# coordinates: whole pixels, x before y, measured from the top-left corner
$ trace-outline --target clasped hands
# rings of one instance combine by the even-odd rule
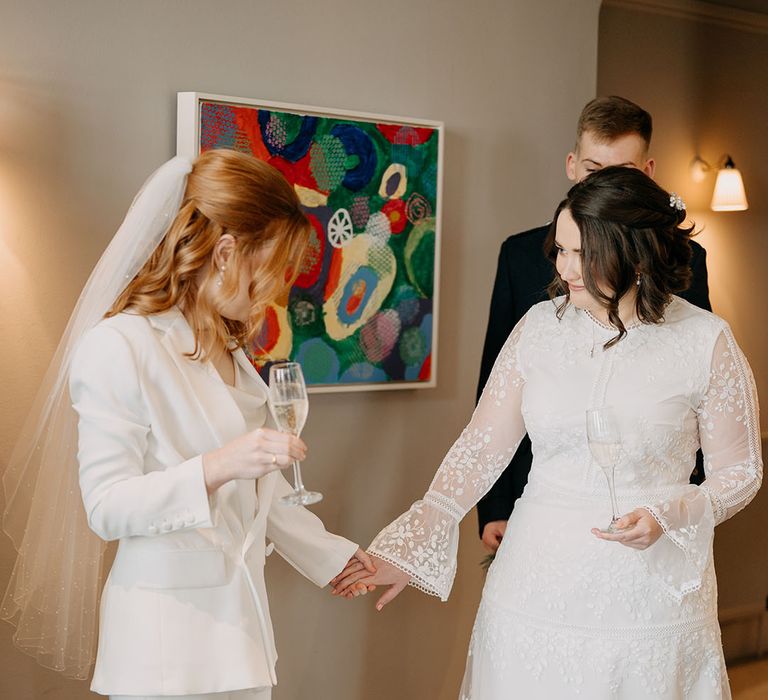
[[[379,597],[375,608],[379,611],[396,597],[407,585],[411,577],[406,573],[382,559],[373,555],[369,555],[359,548],[343,569],[330,583],[332,587],[331,595],[351,599],[375,590],[377,586],[384,585],[390,587]]]

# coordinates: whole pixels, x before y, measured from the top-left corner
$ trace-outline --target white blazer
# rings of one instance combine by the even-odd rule
[[[210,364],[191,360],[183,354],[194,349],[193,332],[178,309],[147,317],[124,313],[102,321],[84,336],[73,359],[70,376],[70,394],[79,418],[80,487],[90,527],[104,540],[119,540],[119,547],[102,596],[97,660],[91,689],[97,693],[119,695],[198,694],[274,685],[276,654],[264,580],[265,539],[302,574],[320,586],[326,585],[358,548],[356,544],[326,531],[319,519],[306,509],[273,503],[292,488],[278,471],[256,481],[230,481],[209,498],[204,483],[201,455],[247,432],[244,418],[230,391]],[[240,350],[234,354],[248,392],[263,400],[263,425],[271,420],[266,402],[266,386]]]

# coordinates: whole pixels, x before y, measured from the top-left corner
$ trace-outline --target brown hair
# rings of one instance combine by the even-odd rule
[[[250,155],[226,149],[206,151],[197,158],[188,177],[185,193],[179,210],[163,239],[146,263],[117,299],[106,315],[112,316],[128,308],[141,315],[157,314],[178,304],[190,320],[196,341],[193,358],[206,358],[214,348],[225,349],[232,340],[241,345],[252,342],[260,330],[267,305],[285,295],[296,278],[309,236],[309,224],[294,189],[276,169]],[[275,245],[267,260],[254,269],[249,291],[251,302],[250,319],[244,323],[223,318],[202,292],[222,281],[218,291],[225,297],[234,297],[238,290],[240,273],[244,265],[252,265],[253,256],[263,245],[274,241]],[[235,238],[235,246],[221,279],[215,264],[210,264],[217,240],[226,232]]]
[[[646,111],[634,103],[622,97],[616,96],[607,96],[593,99],[586,105],[582,111],[577,124],[576,145],[577,150],[584,132],[589,132],[595,135],[598,140],[604,142],[609,142],[628,134],[638,134],[646,144],[646,150],[650,145],[653,127],[651,115]]]
[[[602,168],[573,186],[556,211],[545,245],[545,253],[554,264],[557,253],[555,235],[558,218],[563,210],[568,209],[581,234],[582,278],[587,291],[607,310],[610,322],[619,330],[619,334],[607,342],[605,348],[610,347],[626,335],[626,330],[618,314],[619,300],[636,284],[639,273],[641,282],[637,288],[636,313],[641,323],[659,323],[672,294],[685,290],[691,279],[690,260],[691,256],[690,239],[694,226],[682,227],[687,212],[671,204],[671,195],[638,169],[619,166]],[[550,297],[566,295],[556,312],[561,317],[570,301],[568,285],[557,275],[549,287]]]

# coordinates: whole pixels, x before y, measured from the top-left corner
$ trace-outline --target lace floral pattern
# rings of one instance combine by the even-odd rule
[[[655,546],[643,552],[650,574],[663,583],[671,595],[679,598],[695,590],[701,585],[702,575],[711,556],[715,525],[730,517],[743,508],[754,498],[762,482],[762,464],[760,456],[758,410],[753,376],[729,329],[726,325],[717,336],[713,349],[708,386],[697,412],[700,439],[705,458],[705,473],[707,477],[701,488],[689,485],[675,498],[643,505],[662,526],[665,535]]]
[[[524,494],[517,503],[487,579],[473,637],[462,697],[468,700],[506,700],[511,682],[521,697],[715,698],[729,696],[718,630],[712,544],[715,525],[739,511],[755,496],[762,479],[757,401],[752,375],[725,322],[675,298],[666,310],[664,322],[630,328],[625,339],[605,351],[602,344],[614,335],[571,307],[558,319],[550,302],[534,306],[509,337],[471,421],[442,463],[425,497],[378,535],[369,550],[411,574],[413,585],[446,600],[455,575],[459,522],[500,474],[527,428],[535,458]],[[623,513],[644,506],[662,526],[665,535],[642,552],[595,538],[589,530],[609,523],[610,507],[604,474],[591,459],[585,436],[584,410],[597,405],[613,405],[621,424],[622,450],[616,469],[617,500]],[[706,479],[701,488],[688,483],[699,445],[704,452]]]
[[[471,641],[467,672],[460,700],[505,700],[512,687],[520,697],[571,697],[688,698],[730,698],[725,667],[722,657],[719,626],[715,617],[662,627],[594,628],[554,624],[543,625],[537,619],[484,602],[480,606]],[[558,689],[568,689],[565,693],[555,695]]]
[[[525,321],[521,321],[511,335],[501,352],[473,418],[448,452],[436,474],[425,497],[378,534],[367,551],[392,563],[411,575],[411,584],[446,601],[455,577],[459,522],[492,485],[507,465],[524,434],[522,416],[506,425],[500,425],[492,417],[500,411],[502,415],[511,407],[519,406],[520,394],[524,381],[519,369],[517,350]]]

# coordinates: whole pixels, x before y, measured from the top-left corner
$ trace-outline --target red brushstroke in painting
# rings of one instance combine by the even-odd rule
[[[311,287],[317,283],[322,269],[323,260],[326,243],[325,234],[321,223],[313,214],[307,214],[309,220],[312,226],[313,230],[310,236],[310,241],[306,253],[302,262],[302,267],[301,272],[295,283],[298,287],[306,289]]]
[[[328,300],[338,286],[340,280],[343,258],[341,249],[334,249],[332,256],[331,263],[327,276],[327,280],[324,292],[324,300]]]
[[[367,286],[364,280],[357,280],[355,283],[354,290],[347,301],[346,308],[346,313],[350,316],[356,312],[364,298]]]
[[[391,230],[393,234],[398,234],[403,231],[407,222],[406,211],[406,206],[402,199],[395,199],[385,203],[382,208],[382,212],[389,218]]]
[[[431,373],[431,352],[426,358],[420,370],[418,377],[419,381],[426,381],[430,379]]]
[[[304,157],[295,162],[290,162],[279,156],[273,156],[268,158],[268,162],[281,172],[291,184],[298,185],[314,190],[320,191],[316,181],[310,170],[310,154],[308,153]]]
[[[434,133],[434,129],[426,128],[404,127],[400,125],[377,124],[377,129],[392,143],[398,144],[417,145],[425,143]]]
[[[278,341],[280,333],[279,321],[276,312],[272,306],[267,306],[263,324],[256,343],[259,350],[259,354],[268,354],[276,345]]]
[[[234,107],[233,111],[238,130],[244,134],[246,138],[253,155],[261,160],[268,161],[270,155],[263,141],[258,120],[258,110],[250,108],[240,108]]]

